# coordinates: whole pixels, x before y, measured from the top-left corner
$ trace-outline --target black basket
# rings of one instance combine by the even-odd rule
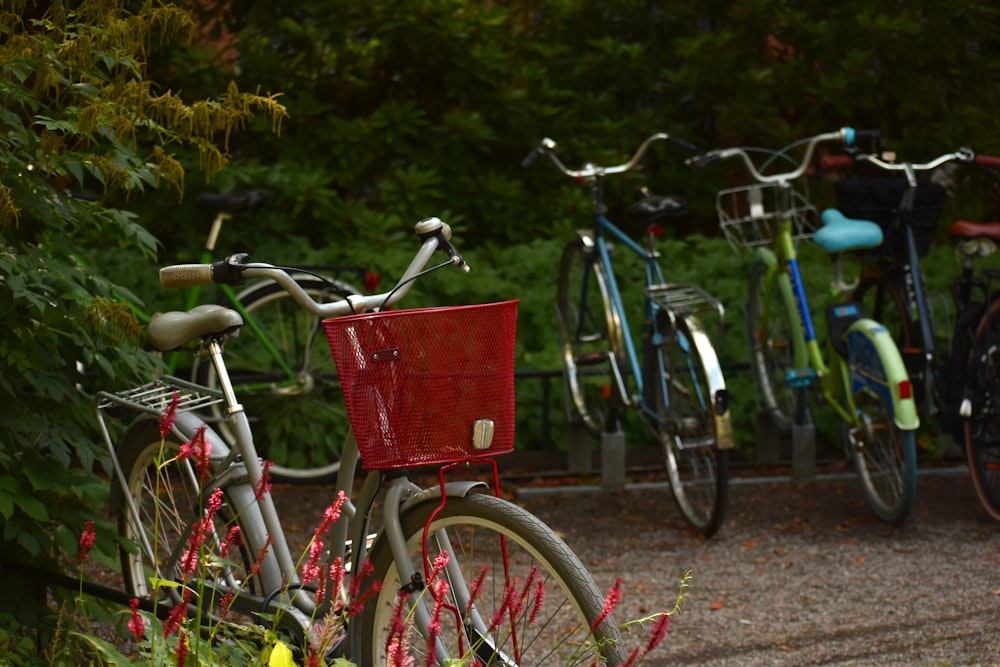
[[[838,180],[835,184],[836,207],[848,218],[871,220],[879,224],[887,235],[881,247],[870,252],[877,253],[881,252],[890,253],[898,246],[900,230],[893,228],[906,186],[904,179],[863,177]],[[919,256],[926,256],[934,239],[936,227],[942,213],[946,192],[945,188],[933,182],[921,182],[917,187],[912,224]]]

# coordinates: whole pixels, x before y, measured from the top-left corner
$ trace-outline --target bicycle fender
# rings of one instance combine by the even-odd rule
[[[465,497],[474,489],[481,487],[488,488],[488,484],[482,481],[466,480],[460,481],[446,482],[444,486],[444,493],[445,497]],[[441,487],[436,485],[425,489],[405,500],[401,505],[401,512],[421,503],[431,500],[440,501],[442,494]]]
[[[687,327],[702,363],[709,386],[710,398],[716,429],[716,445],[718,449],[733,449],[734,441],[728,397],[725,381],[715,348],[712,344],[710,338],[696,318],[689,315],[686,319]]]
[[[902,430],[915,430],[919,425],[916,403],[913,398],[911,389],[907,398],[900,395],[900,386],[909,386],[909,377],[895,341],[884,326],[869,318],[860,318],[849,327],[845,337],[850,388],[852,395],[865,386],[879,394],[892,409],[894,422]]]

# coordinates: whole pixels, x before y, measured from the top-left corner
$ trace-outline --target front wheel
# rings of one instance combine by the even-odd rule
[[[971,403],[971,414],[964,422],[964,434],[966,454],[974,487],[983,507],[992,519],[1000,521],[1000,301],[993,301],[977,327],[975,345],[970,355],[970,361],[966,375],[966,395]]]
[[[423,613],[438,634],[434,647],[440,665],[446,657],[468,659],[468,664],[499,665],[623,665],[624,653],[609,616],[601,620],[604,599],[586,568],[553,530],[522,508],[490,495],[476,494],[448,499],[439,513],[436,502],[425,502],[406,511],[400,519],[414,569],[421,574],[447,551],[447,565],[418,592],[400,593],[413,583],[402,579],[383,533],[372,546],[373,580],[383,582],[381,590],[363,609],[361,659],[362,665],[411,664],[405,659],[389,663],[386,658],[399,649],[417,665],[434,664],[434,658],[428,659],[429,642],[420,633],[416,620]],[[421,546],[426,525],[427,531],[426,553]]]
[[[786,301],[781,282],[789,280],[786,274],[771,271],[766,263],[759,261],[754,263],[751,272],[746,316],[747,320],[750,361],[757,388],[758,408],[770,418],[779,433],[786,434],[791,430],[797,398],[795,390],[788,383],[788,373],[795,368],[793,331],[797,321],[794,306]]]
[[[677,507],[689,525],[707,537],[714,535],[721,524],[728,498],[729,467],[727,450],[720,447],[720,438],[732,439],[727,406],[728,398],[723,387],[714,391],[709,379],[710,374],[722,375],[716,355],[706,334],[695,322],[684,319],[676,321],[676,331],[670,331],[666,316],[661,313],[659,331],[655,335],[659,340],[651,343],[646,360],[645,384],[649,390],[656,416],[646,418],[661,446],[664,463]]]
[[[621,357],[623,348],[621,326],[610,305],[608,281],[604,266],[598,259],[596,246],[590,237],[582,237],[566,246],[561,259],[557,290],[557,312],[562,345],[565,377],[572,411],[592,435],[597,436],[604,430],[606,422],[615,418],[616,406],[620,403],[613,373],[613,367],[623,368]]]
[[[335,366],[320,318],[309,313],[295,302],[281,286],[272,282],[261,282],[236,296],[246,313],[246,323],[238,337],[227,340],[226,349],[230,377],[237,395],[252,420],[255,444],[262,457],[273,462],[270,474],[274,481],[309,483],[333,482],[339,469],[342,446],[349,424]],[[296,275],[294,280],[317,302],[337,301],[357,292],[349,285]],[[212,388],[218,387],[218,378],[212,363],[200,362],[191,371],[196,382]],[[216,428],[231,443],[233,438],[220,407],[213,406]]]

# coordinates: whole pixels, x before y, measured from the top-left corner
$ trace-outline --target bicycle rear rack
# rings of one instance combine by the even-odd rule
[[[96,408],[98,412],[113,407],[122,407],[153,414],[163,414],[172,402],[175,392],[178,397],[176,412],[180,413],[200,410],[223,400],[221,392],[171,377],[164,377],[147,384],[114,393],[100,391],[95,396]]]
[[[724,318],[725,309],[721,302],[696,285],[672,283],[658,285],[651,285],[644,290],[647,297],[661,308],[665,310],[673,321],[680,317],[699,312],[713,311],[719,316],[720,329]]]

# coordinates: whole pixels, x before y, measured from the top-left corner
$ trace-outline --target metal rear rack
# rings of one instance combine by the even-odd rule
[[[99,412],[112,407],[123,407],[146,413],[161,414],[167,409],[176,393],[179,398],[176,409],[178,413],[201,410],[209,406],[224,401],[221,392],[172,377],[164,377],[149,383],[118,392],[112,393],[102,391],[97,393],[95,397],[96,407]]]
[[[645,290],[646,296],[662,308],[668,311],[676,317],[698,312],[713,311],[718,314],[720,320],[724,317],[725,309],[721,302],[696,285],[669,283],[649,286]]]

